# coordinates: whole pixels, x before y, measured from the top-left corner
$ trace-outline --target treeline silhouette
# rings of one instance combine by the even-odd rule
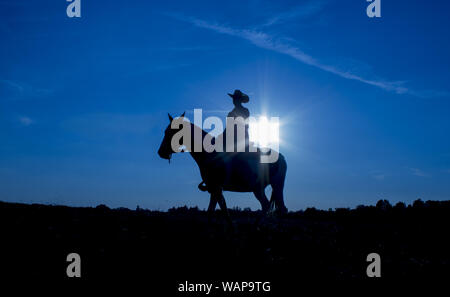
[[[211,219],[204,210],[188,206],[172,208],[167,211],[153,211],[138,207],[134,210],[123,208],[112,209],[104,205],[93,207],[74,207],[0,202],[1,254],[1,272],[4,276],[65,278],[66,256],[73,251],[79,253],[82,260],[82,278],[92,279],[103,278],[144,278],[162,287],[173,287],[176,280],[193,280],[254,279],[281,284],[285,288],[299,280],[307,278],[330,279],[366,279],[367,255],[375,251],[382,257],[382,278],[448,278],[450,269],[450,245],[448,240],[450,209],[450,201],[427,201],[417,200],[410,205],[400,202],[392,206],[387,200],[380,200],[373,206],[359,206],[353,209],[345,208],[322,210],[312,208],[291,212],[282,217],[269,216],[261,220],[261,212],[235,208],[229,210],[234,226],[232,230],[226,225],[219,212]]]

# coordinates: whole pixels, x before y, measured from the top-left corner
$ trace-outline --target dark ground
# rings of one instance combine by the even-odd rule
[[[234,231],[227,228],[218,210],[214,222],[208,223],[206,212],[184,207],[164,212],[143,210],[113,209],[103,206],[92,208],[77,208],[61,206],[31,205],[0,202],[1,262],[0,269],[3,278],[66,278],[66,256],[73,251],[81,255],[82,279],[129,278],[147,279],[146,285],[175,292],[179,281],[192,280],[220,281],[224,280],[271,281],[273,289],[294,287],[308,279],[347,279],[366,280],[367,254],[374,252],[380,254],[382,279],[419,278],[450,279],[450,245],[448,239],[449,233],[450,201],[439,202],[418,200],[411,207],[400,203],[393,207],[386,201],[379,201],[377,206],[321,211],[313,209],[291,213],[281,218],[269,218],[257,223],[259,212],[231,210],[234,227]]]

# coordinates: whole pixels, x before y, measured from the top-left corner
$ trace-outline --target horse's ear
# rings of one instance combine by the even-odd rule
[[[185,116],[185,112],[183,112],[183,114],[179,117],[183,117],[182,118]]]
[[[168,116],[171,123],[173,121],[173,117],[168,113]]]

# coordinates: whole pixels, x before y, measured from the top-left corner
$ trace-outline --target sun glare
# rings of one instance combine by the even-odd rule
[[[279,122],[273,118],[272,118],[270,122],[266,116],[262,116],[256,121],[251,121],[249,124],[249,137],[250,141],[255,143],[257,146],[264,147],[268,147],[279,144]]]

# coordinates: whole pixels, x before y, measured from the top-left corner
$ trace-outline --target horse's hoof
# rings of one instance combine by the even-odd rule
[[[279,216],[283,216],[287,214],[288,213],[288,209],[286,207],[282,207],[284,208],[278,209],[276,210],[276,214]]]

